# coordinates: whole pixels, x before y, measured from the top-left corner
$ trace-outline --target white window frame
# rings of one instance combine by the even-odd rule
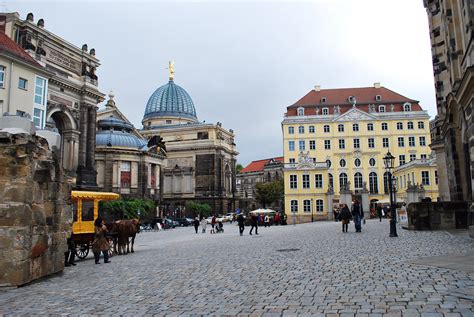
[[[295,141],[293,140],[289,140],[288,146],[288,150],[291,151],[295,151]]]
[[[407,103],[409,102],[403,104],[403,108],[404,112],[408,112],[412,111],[412,109],[411,111],[412,107],[411,103]]]
[[[405,147],[404,137],[398,137],[398,147]]]
[[[429,171],[421,171],[421,175],[422,183],[423,186],[429,186],[430,184],[430,178]]]
[[[384,105],[379,105],[378,110],[379,108],[379,113],[385,113],[386,111],[386,106]]]
[[[303,174],[302,177],[302,188],[305,189],[309,189],[310,187],[310,175],[308,174]]]
[[[368,138],[368,147],[371,148],[375,148],[375,139],[373,138]]]
[[[319,199],[317,200],[316,201],[316,212],[323,212],[324,210],[324,201],[320,199]]]
[[[298,200],[291,200],[290,203],[290,209],[292,213],[297,213],[298,211]]]
[[[338,127],[338,132],[344,132],[344,124],[339,124]]]
[[[2,65],[0,65],[0,88],[4,88],[5,87],[5,83],[6,67]]]
[[[42,130],[45,126],[45,119],[47,108],[48,83],[48,81],[46,78],[36,75],[34,83],[33,106],[32,116],[33,120],[39,120],[39,125],[36,126]],[[41,111],[41,118],[34,116],[35,112],[35,109]],[[42,87],[37,84],[38,80],[42,80],[43,84]],[[38,88],[42,88],[42,93],[38,93]],[[40,98],[39,103],[37,102],[37,98]]]
[[[305,133],[305,129],[304,126],[299,126],[298,129],[298,133],[300,134],[304,134]]]
[[[325,150],[330,150],[331,148],[331,140],[324,140],[324,146]]]
[[[370,131],[374,131],[374,127],[373,123],[368,123],[367,126],[367,130]]]
[[[303,107],[299,107],[297,110],[297,115],[300,116],[304,116],[305,114],[305,109]]]
[[[354,123],[353,126],[353,130],[354,132],[358,132],[359,130],[359,124],[358,123]]]
[[[347,164],[345,159],[340,159],[339,163],[340,167],[345,167],[346,165]]]
[[[405,155],[399,155],[399,166],[401,166],[405,164],[406,164],[406,159]]]
[[[374,158],[370,158],[369,161],[369,166],[373,167],[376,166],[376,160]]]
[[[299,140],[299,149],[300,151],[304,151],[306,150],[305,141],[306,140]]]
[[[384,138],[382,139],[383,143],[382,141],[383,145],[383,148],[389,148],[389,138]]]
[[[322,115],[329,115],[329,108],[325,107],[323,108],[322,109]]]
[[[412,161],[416,160],[416,154],[410,154],[409,158],[411,162]]]
[[[339,149],[345,149],[345,140],[343,139],[339,139]]]
[[[316,141],[314,140],[310,140],[309,143],[310,150],[315,150],[316,148]]]
[[[315,126],[311,125],[310,127],[309,125],[309,133],[315,133]]]
[[[360,140],[359,138],[355,138],[354,140],[353,138],[353,145],[354,149],[360,149]]]
[[[381,122],[381,127],[382,131],[388,131],[388,123],[384,122],[382,124]]]
[[[397,122],[396,127],[397,125],[397,130],[403,130],[403,122]]]
[[[304,201],[303,199],[303,212],[308,213],[312,212],[311,211],[311,201],[309,199],[305,199]]]
[[[18,88],[22,90],[28,90],[28,80],[22,77],[19,77],[18,84]],[[21,87],[20,84],[23,80],[25,84],[24,87]]]
[[[414,136],[410,136],[408,137],[409,147],[415,147],[416,145],[415,138]]]
[[[290,178],[289,183],[290,189],[296,189],[298,188],[298,184],[297,175],[293,174],[289,176],[291,177]]]
[[[323,175],[321,174],[315,174],[315,188],[323,188]]]
[[[324,131],[324,133],[330,133],[330,126],[328,125],[324,125],[324,129],[323,127]]]
[[[418,129],[424,129],[424,125],[425,126],[423,121],[418,121]]]
[[[294,127],[293,126],[289,126],[288,129],[288,134],[294,134]]]
[[[426,146],[426,137],[424,136],[420,136],[419,139],[419,145],[422,146]]]
[[[414,128],[414,123],[411,121],[410,120],[407,124],[407,129],[409,130],[413,130]]]

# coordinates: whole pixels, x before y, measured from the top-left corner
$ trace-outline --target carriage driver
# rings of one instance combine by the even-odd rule
[[[110,263],[108,255],[109,243],[106,238],[107,229],[105,225],[105,221],[99,216],[94,223],[94,240],[92,243],[92,249],[94,254],[95,260],[95,264],[100,264],[99,260],[101,251],[102,251],[104,258],[104,263]]]

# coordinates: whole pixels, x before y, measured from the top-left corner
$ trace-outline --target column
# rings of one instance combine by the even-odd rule
[[[334,220],[334,207],[333,203],[334,195],[334,191],[331,189],[330,188],[326,194],[327,200],[327,211],[328,215],[327,219],[330,220]]]
[[[86,166],[91,169],[95,170],[95,155],[96,133],[96,122],[97,106],[88,107],[88,113],[87,136],[87,141],[86,162]]]
[[[88,125],[88,123],[87,125],[88,117],[88,111],[87,106],[85,103],[81,103],[80,114],[80,124],[79,128],[80,132],[79,141],[79,147],[78,164],[78,168],[86,166],[87,139]]]

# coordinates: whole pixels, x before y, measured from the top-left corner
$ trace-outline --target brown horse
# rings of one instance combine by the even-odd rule
[[[136,235],[140,230],[140,221],[137,219],[132,219],[130,220],[120,220],[115,222],[115,227],[117,231],[118,239],[118,255],[125,254],[130,252],[134,252],[133,246],[134,248],[134,243]],[[125,248],[126,245],[126,250]]]

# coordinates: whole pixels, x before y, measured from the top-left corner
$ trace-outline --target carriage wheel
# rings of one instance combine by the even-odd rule
[[[76,244],[76,256],[80,259],[85,259],[87,256],[89,252],[89,245],[84,243],[80,243],[82,244]]]
[[[109,258],[111,257],[115,254],[114,252],[113,239],[108,239],[109,245],[107,252],[108,252]]]

